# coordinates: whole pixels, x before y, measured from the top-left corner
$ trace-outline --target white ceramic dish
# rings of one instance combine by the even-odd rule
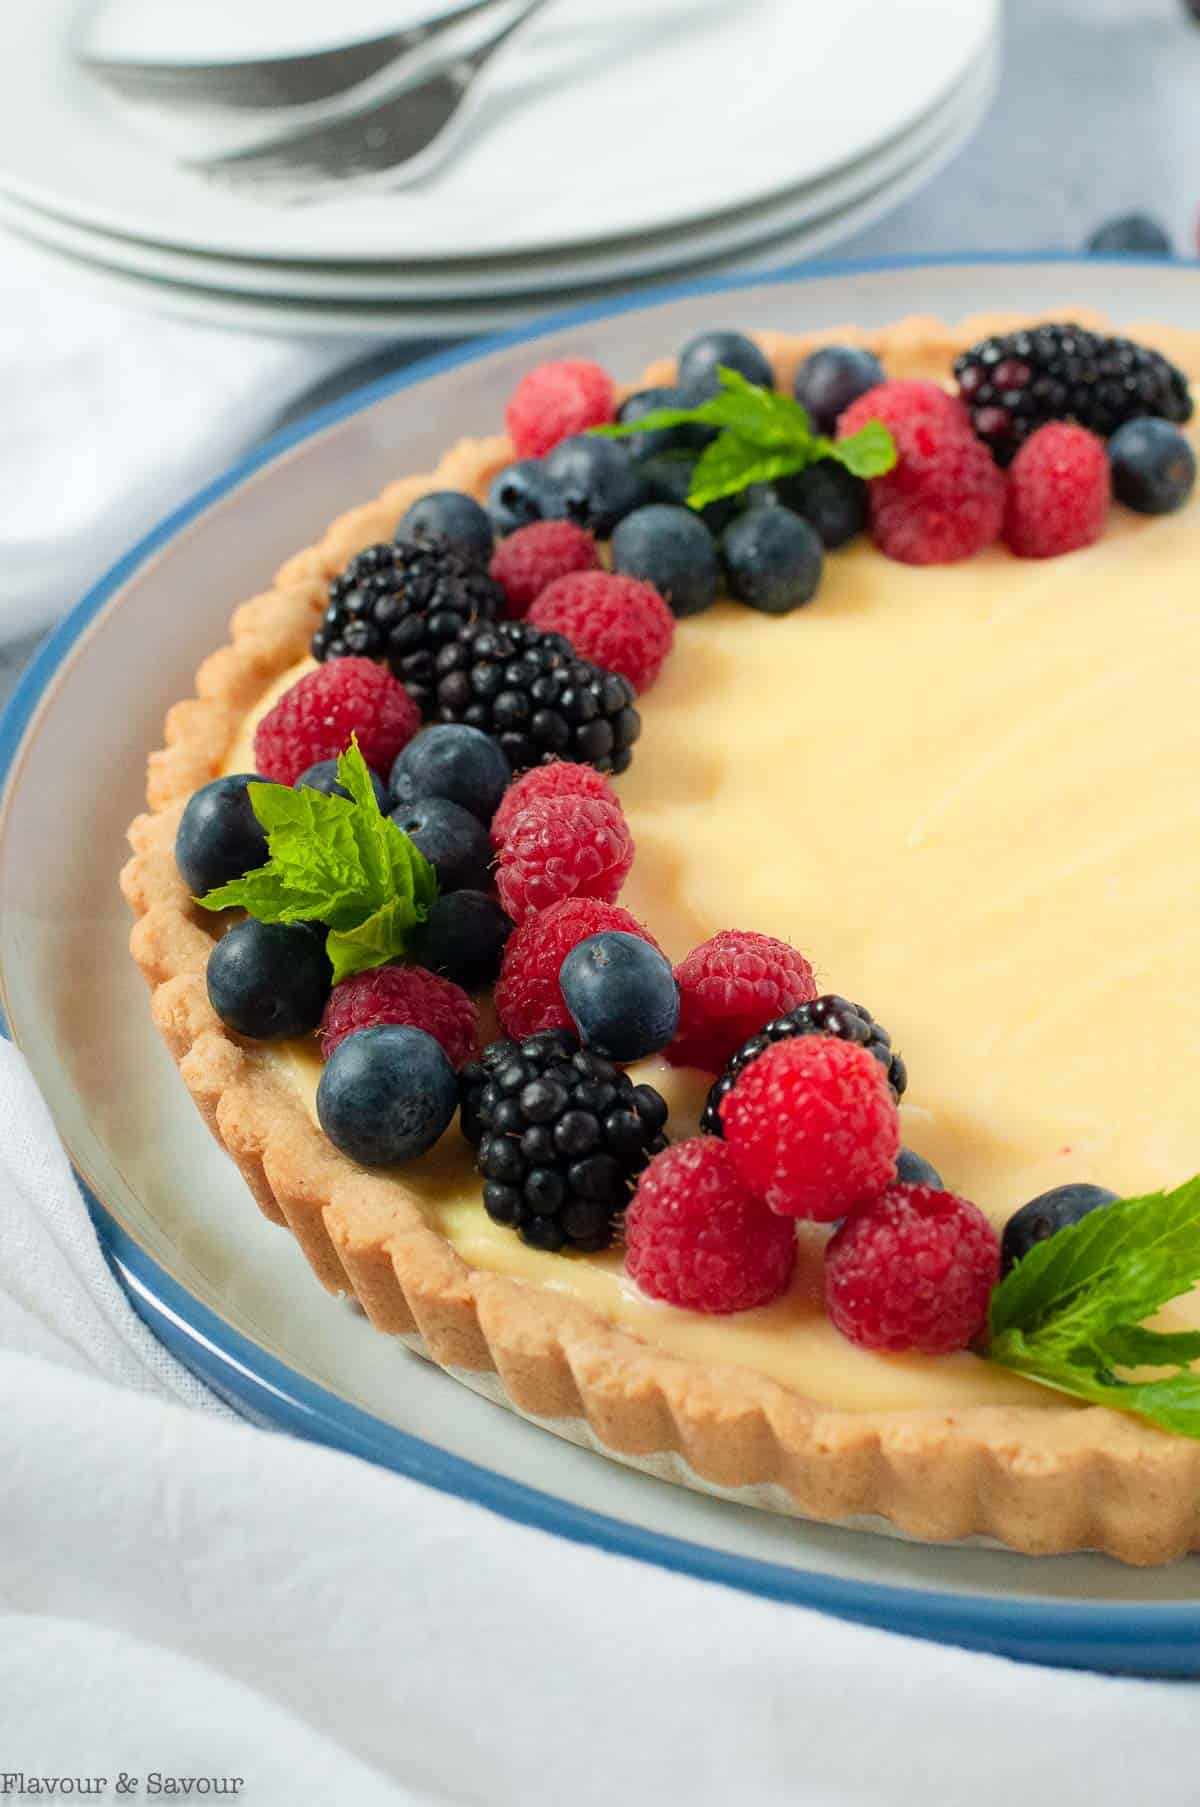
[[[549,292],[481,302],[411,305],[403,303],[329,302],[231,293],[132,273],[64,249],[46,226],[49,216],[12,211],[16,204],[0,199],[0,221],[56,269],[99,291],[201,323],[260,333],[400,339],[451,338],[510,328],[558,311],[563,295]],[[718,274],[730,269],[745,273],[808,261],[883,215],[924,186],[959,150],[985,113],[991,92],[989,85],[976,92],[969,107],[932,151],[848,208],[794,233],[770,234],[762,244],[687,266],[675,275]],[[626,282],[572,290],[572,299],[610,305],[629,291]]]
[[[29,1058],[71,1152],[94,1192],[107,1244],[138,1306],[175,1349],[254,1416],[334,1442],[552,1529],[752,1589],[911,1631],[1052,1661],[1171,1674],[1200,1672],[1200,1566],[1194,1559],[1162,1570],[1134,1571],[1093,1556],[1031,1561],[997,1550],[925,1547],[787,1520],[671,1487],[562,1442],[494,1407],[374,1332],[360,1316],[319,1292],[292,1241],[261,1219],[233,1166],[216,1149],[151,1027],[142,984],[126,952],[129,919],[116,888],[125,824],[140,804],[145,748],[158,744],[165,705],[189,691],[195,664],[223,638],[230,609],[337,513],[404,471],[429,467],[450,438],[493,426],[514,383],[532,361],[571,354],[598,357],[624,375],[706,326],[809,328],[847,319],[878,324],[914,311],[956,318],[979,309],[1102,306],[1123,322],[1151,317],[1190,325],[1200,302],[1200,272],[1184,266],[994,260],[953,265],[860,268],[747,287],[707,284],[647,307],[576,317],[543,335],[456,355],[349,399],[230,473],[132,552],[66,622],[28,676],[0,732],[0,980],[11,1030]],[[46,832],[45,798],[55,798],[55,832]]]
[[[131,275],[219,292],[226,296],[380,305],[459,304],[494,310],[499,299],[521,295],[534,307],[562,289],[577,299],[596,285],[691,271],[714,260],[750,255],[783,236],[827,230],[866,199],[886,196],[900,182],[927,178],[978,126],[994,94],[999,64],[999,47],[991,43],[950,94],[897,138],[831,176],[709,223],[557,253],[512,260],[383,265],[321,264],[223,257],[130,238],[79,224],[0,192],[0,219],[15,231],[63,253]]]
[[[311,206],[282,206],[233,192],[182,166],[132,131],[106,95],[68,54],[80,0],[40,0],[39,6],[7,8],[0,36],[0,188],[32,205],[91,226],[195,250],[260,259],[408,262],[525,254],[663,230],[738,210],[825,177],[889,142],[951,92],[994,35],[999,0],[910,0],[902,7],[880,7],[875,0],[840,0],[839,6],[797,6],[790,0],[662,0],[651,9],[634,0],[558,0],[503,54],[471,140],[436,178],[406,191],[346,185]]]

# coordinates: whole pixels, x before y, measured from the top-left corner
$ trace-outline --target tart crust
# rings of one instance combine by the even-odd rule
[[[457,443],[434,471],[392,483],[377,500],[342,515],[319,542],[284,563],[269,590],[237,608],[229,642],[203,661],[194,695],[167,712],[164,747],[149,756],[148,813],[132,822],[121,888],[136,917],[130,949],[152,992],[152,1016],[207,1124],[237,1163],[264,1216],[291,1231],[327,1291],[355,1296],[376,1329],[399,1338],[485,1395],[569,1438],[671,1480],[792,1515],[887,1530],[930,1543],[982,1537],[1031,1555],[1098,1549],[1132,1565],[1162,1564],[1200,1546],[1200,1444],[1106,1409],[1048,1404],[868,1412],[835,1411],[755,1372],[671,1356],[605,1320],[587,1304],[539,1285],[470,1267],[429,1222],[399,1179],[361,1170],[323,1137],[291,1082],[256,1046],[227,1032],[208,1002],[204,971],[212,943],[211,921],[194,906],[174,864],[174,837],[186,799],[221,770],[242,719],[270,686],[305,654],[332,576],[363,546],[390,537],[399,513],[431,488],[481,491],[513,455],[506,437]],[[803,357],[820,343],[863,343],[889,362],[948,361],[981,337],[1031,323],[1026,315],[988,314],[951,326],[918,316],[874,332],[841,326],[808,335],[756,334],[784,386]],[[1200,333],[1141,324],[1128,330],[1200,374]],[[642,384],[670,382],[675,365],[667,358],[648,367]],[[1106,326],[1092,311],[1064,309],[1056,317]]]

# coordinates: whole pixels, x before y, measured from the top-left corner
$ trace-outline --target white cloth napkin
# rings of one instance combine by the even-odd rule
[[[11,236],[0,236],[0,469],[4,474],[4,504],[0,512],[0,641],[15,640],[45,625],[76,602],[90,584],[164,513],[217,474],[274,422],[291,398],[364,349],[341,340],[271,338],[219,330],[131,309],[47,274],[47,265]]]
[[[915,1807],[970,1801],[973,1807],[1127,1807],[1130,1798],[1174,1797],[1200,1754],[1193,1688],[1051,1672],[840,1623],[559,1540],[334,1452],[255,1430],[228,1415],[147,1336],[110,1277],[51,1122],[19,1052],[0,1042],[0,1799],[6,1775],[104,1777],[136,1776],[144,1799],[152,1776],[243,1779],[246,1807],[470,1803],[490,1807],[632,1807],[677,1801],[700,1807]]]

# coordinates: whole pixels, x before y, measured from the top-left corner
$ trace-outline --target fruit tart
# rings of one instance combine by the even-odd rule
[[[292,1232],[322,1284],[459,1379],[560,1434],[658,1476],[775,1511],[942,1541],[981,1536],[1032,1554],[1097,1548],[1132,1564],[1173,1560],[1200,1544],[1200,1143],[1191,1096],[1200,1040],[1187,1000],[1198,985],[1194,565],[1200,541],[1190,380],[1200,372],[1200,335],[1067,314],[790,335],[708,331],[627,386],[582,357],[531,369],[509,400],[504,432],[450,446],[437,470],[399,478],[284,565],[170,711],[122,880],[155,1020],[197,1104],[268,1218]]]

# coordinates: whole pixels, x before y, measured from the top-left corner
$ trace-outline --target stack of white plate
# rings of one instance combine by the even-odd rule
[[[390,54],[399,28],[438,12],[471,12],[460,28],[478,41],[523,14],[529,0],[343,0],[173,1],[169,8],[142,0],[45,0],[8,9],[0,41],[0,223],[79,273],[179,314],[252,329],[429,338],[491,330],[644,283],[807,258],[864,226],[926,182],[978,126],[993,93],[998,59],[998,0],[811,0],[552,0],[533,8],[475,81],[461,117],[425,172],[388,166],[388,135],[414,53]],[[351,46],[335,91],[281,111],[274,73],[301,58],[302,93],[322,87],[323,53]],[[243,70],[241,89],[190,80],[198,64],[209,74]],[[338,155],[316,169],[330,123],[338,125]]]

